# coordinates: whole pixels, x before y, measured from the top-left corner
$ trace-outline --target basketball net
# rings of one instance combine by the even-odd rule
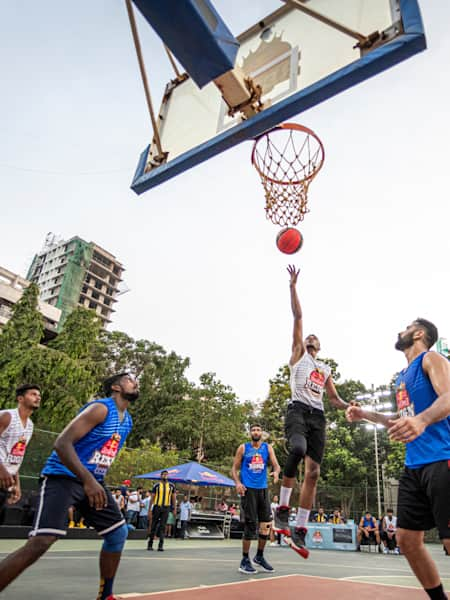
[[[322,167],[324,159],[324,148],[321,141],[312,130],[300,125],[292,123],[284,123],[256,138],[251,157],[252,163],[258,172],[265,191],[266,204],[265,208],[267,217],[275,224],[282,226],[294,226],[301,221],[309,210],[307,205],[309,185]]]

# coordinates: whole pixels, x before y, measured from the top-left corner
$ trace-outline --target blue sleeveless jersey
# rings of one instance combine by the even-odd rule
[[[251,443],[247,442],[244,446],[244,453],[241,464],[240,475],[241,482],[248,488],[260,489],[264,489],[268,487],[267,476],[267,467],[269,459],[269,451],[267,443],[263,442],[259,448],[253,447]]]
[[[82,407],[81,412],[94,403],[104,404],[108,409],[108,413],[104,421],[96,426],[83,437],[74,444],[75,451],[84,467],[90,471],[97,480],[102,481],[108,470],[125,441],[132,428],[132,418],[126,410],[121,422],[116,405],[112,397],[93,401]],[[42,475],[63,475],[75,478],[77,477],[62,463],[57,453],[54,450],[47,460],[42,471]]]
[[[422,412],[432,405],[438,396],[423,369],[422,362],[426,351],[413,360],[410,365],[399,374],[395,382],[397,408],[401,416],[413,416]],[[418,438],[406,444],[406,451],[405,466],[414,469],[419,468],[430,463],[450,459],[450,418],[448,417],[443,420],[428,426]]]

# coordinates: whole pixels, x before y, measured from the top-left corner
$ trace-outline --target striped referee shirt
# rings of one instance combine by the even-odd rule
[[[155,484],[152,490],[152,494],[154,494],[153,506],[161,506],[166,507],[172,505],[172,496],[175,492],[175,488],[173,484],[169,482],[162,482]]]

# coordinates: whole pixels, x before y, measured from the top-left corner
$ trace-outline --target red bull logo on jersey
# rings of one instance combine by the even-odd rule
[[[119,433],[114,433],[108,441],[104,443],[100,450],[95,450],[92,456],[87,463],[97,465],[95,469],[94,473],[100,475],[105,475],[112,464],[119,450],[121,437]]]
[[[397,387],[395,392],[396,394],[396,400],[398,412],[401,417],[406,416],[414,416],[415,413],[414,406],[410,401],[410,398],[406,386],[405,382],[401,382]]]
[[[311,372],[306,380],[306,387],[314,393],[319,395],[323,393],[323,389],[325,384],[326,378],[325,371],[319,368],[316,368]]]
[[[7,463],[15,465],[20,465],[24,457],[27,443],[26,437],[21,437],[14,445],[11,449],[9,453],[7,459]]]
[[[249,470],[254,473],[258,473],[264,470],[265,469],[265,465],[263,457],[259,453],[255,453],[252,457],[249,464]]]

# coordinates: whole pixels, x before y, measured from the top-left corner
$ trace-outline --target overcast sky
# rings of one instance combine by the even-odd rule
[[[1,3],[0,29],[2,88],[0,99],[0,176],[1,212],[0,265],[23,275],[50,230],[66,239],[76,234],[113,252],[126,268],[125,279],[131,291],[120,298],[112,326],[137,338],[147,338],[192,359],[189,377],[195,381],[201,372],[212,371],[244,400],[262,400],[268,393],[268,381],[289,358],[292,327],[286,257],[278,252],[274,242],[277,229],[265,220],[263,191],[250,163],[251,143],[245,143],[138,197],[129,188],[139,155],[150,138],[150,127],[124,3],[120,0],[80,0],[76,2],[18,0]],[[393,373],[404,366],[404,357],[393,348],[397,333],[419,315],[436,322],[443,337],[450,336],[449,285],[449,120],[450,4],[445,1],[421,1],[429,50],[295,118],[318,133],[326,146],[326,164],[310,190],[310,211],[301,227],[306,243],[292,261],[301,268],[298,288],[304,314],[305,333],[316,333],[322,342],[322,355],[336,359],[343,377],[360,379],[368,386],[388,383]],[[281,4],[275,0],[216,0],[216,6],[234,33],[239,33]],[[139,18],[146,62],[156,106],[171,71],[152,30]]]

